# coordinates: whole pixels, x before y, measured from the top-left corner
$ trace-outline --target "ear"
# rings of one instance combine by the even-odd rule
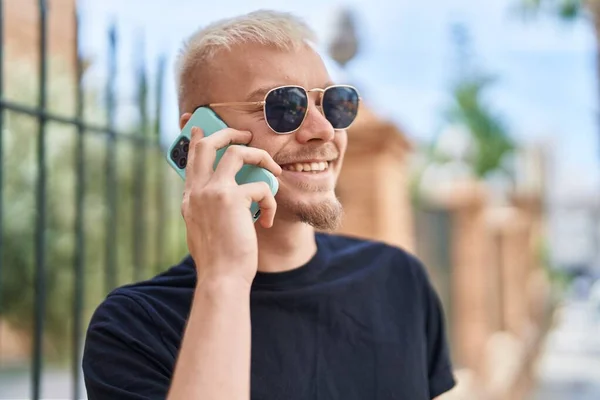
[[[180,130],[183,130],[183,128],[187,123],[190,119],[192,115],[192,113],[184,113],[180,118]]]

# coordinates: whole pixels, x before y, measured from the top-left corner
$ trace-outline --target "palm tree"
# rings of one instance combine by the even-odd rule
[[[504,169],[503,161],[506,155],[514,150],[514,144],[508,133],[508,127],[500,114],[489,104],[485,100],[485,94],[495,81],[493,76],[474,65],[470,40],[467,28],[459,24],[453,27],[453,37],[457,53],[457,61],[458,67],[457,76],[452,85],[451,92],[453,100],[452,104],[446,112],[446,118],[449,123],[465,127],[469,132],[476,147],[475,151],[470,160],[474,173],[478,176],[483,178],[490,173]]]
[[[471,77],[458,82],[453,89],[454,105],[450,109],[447,115],[450,122],[457,123],[466,127],[471,134],[476,145],[476,150],[471,161],[473,169],[476,175],[483,178],[489,173],[503,169],[503,158],[515,148],[508,134],[504,121],[490,106],[483,101],[484,93],[493,82],[493,79],[484,75]]]

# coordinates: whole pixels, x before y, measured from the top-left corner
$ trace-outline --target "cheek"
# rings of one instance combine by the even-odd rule
[[[267,151],[273,157],[287,142],[288,139],[282,135],[277,135],[272,132],[265,123],[263,113],[255,113],[242,115],[231,112],[229,113],[224,113],[222,116],[230,128],[241,130],[246,130],[252,132],[252,139],[249,145],[250,147],[259,148]]]
[[[237,116],[237,118],[231,118],[226,122],[229,122],[228,126],[234,129],[250,131],[252,134],[252,139],[248,146],[252,147],[259,148],[269,151],[268,147],[270,144],[270,137],[272,133],[266,125],[262,117],[257,115],[246,115],[242,116]]]
[[[274,134],[269,128],[265,126],[264,122],[260,121],[246,128],[252,132],[253,136],[249,146],[262,149],[268,152],[272,157],[276,154],[284,147],[285,147],[288,141],[288,136]]]
[[[340,152],[340,159],[344,160],[343,159],[345,153],[347,148],[348,139],[347,134],[348,133],[344,130],[345,131],[340,131],[336,132],[336,134],[334,140],[336,146]]]

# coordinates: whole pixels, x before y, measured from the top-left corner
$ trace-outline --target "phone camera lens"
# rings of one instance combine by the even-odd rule
[[[176,148],[172,151],[171,155],[173,159],[178,159],[180,155],[180,150],[177,148]]]
[[[183,152],[186,154],[188,153],[189,149],[189,143],[185,143],[187,144],[184,144],[183,148]]]
[[[178,164],[180,168],[185,168],[187,163],[187,159],[188,158],[184,157],[180,159],[179,158]]]

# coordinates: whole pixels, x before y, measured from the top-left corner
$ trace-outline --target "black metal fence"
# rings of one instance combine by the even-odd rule
[[[155,84],[149,85],[146,60],[138,59],[139,68],[129,74],[137,81],[137,95],[138,125],[118,132],[116,117],[118,92],[117,82],[117,29],[113,27],[109,30],[108,77],[104,90],[104,124],[92,124],[84,118],[86,96],[83,81],[85,68],[79,41],[79,27],[77,13],[72,18],[77,27],[75,51],[75,108],[72,115],[59,115],[48,108],[48,86],[53,78],[48,72],[50,56],[48,50],[48,9],[45,0],[39,0],[39,40],[37,105],[28,105],[6,97],[5,84],[10,78],[5,67],[12,62],[5,49],[3,4],[0,0],[0,136],[0,322],[29,320],[20,324],[18,331],[31,336],[30,395],[33,400],[42,397],[42,379],[50,342],[55,353],[58,347],[58,365],[65,366],[65,353],[71,376],[70,394],[74,399],[82,397],[80,362],[84,335],[91,312],[107,292],[120,284],[154,275],[184,253],[184,241],[180,232],[177,197],[181,192],[171,190],[180,182],[167,176],[168,167],[162,156],[161,141],[162,86],[164,69],[164,58],[158,60]],[[26,116],[38,122],[34,155],[35,165],[35,193],[30,234],[32,257],[13,243],[29,241],[17,238],[9,220],[16,217],[6,209],[15,201],[5,190],[28,196],[28,187],[11,186],[11,176],[18,173],[16,166],[8,161],[11,129],[8,123],[15,115]],[[48,132],[50,125],[63,125],[74,130],[71,152],[64,155],[64,162],[70,162],[69,173],[74,176],[71,197],[59,197],[58,204],[50,198],[49,178],[54,172],[48,164],[50,158]],[[48,316],[61,307],[70,311],[51,318],[53,326],[69,326],[68,345],[64,348],[48,340]],[[70,232],[64,232],[56,228],[57,212],[65,207],[72,210],[72,219],[67,219]],[[70,256],[61,258],[54,255],[58,246],[64,246],[62,237],[67,239]],[[100,208],[102,227],[88,216]],[[14,275],[30,268],[32,273],[15,283]],[[17,303],[27,303],[29,308],[15,309]],[[102,159],[100,166],[90,161],[98,158],[100,154]],[[125,162],[118,158],[121,150],[126,155]],[[102,279],[97,279],[96,269],[101,269]],[[67,393],[57,393],[58,397],[65,398]],[[69,260],[66,267],[60,260]],[[52,181],[63,181],[60,176]],[[90,200],[93,185],[94,197]],[[149,112],[152,97],[154,101]]]

